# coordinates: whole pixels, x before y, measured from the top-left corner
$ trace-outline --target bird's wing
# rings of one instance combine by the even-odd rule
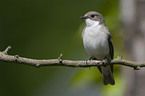
[[[111,34],[110,33],[108,38],[109,50],[111,59],[115,58],[114,57],[114,51],[113,42]]]
[[[114,57],[114,50],[112,37],[110,32],[109,32],[109,28],[108,30],[109,34],[108,37],[109,50],[109,58],[113,59]],[[110,65],[112,73],[113,73],[113,65]]]
[[[108,40],[109,48],[109,58],[113,59],[114,57],[114,50],[112,37],[110,32],[108,28],[106,27],[108,26],[101,26],[105,28],[102,28],[107,32],[108,36]]]

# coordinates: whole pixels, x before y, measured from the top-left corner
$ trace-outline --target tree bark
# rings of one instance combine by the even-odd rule
[[[113,65],[117,64],[118,65],[122,65],[127,66],[133,68],[135,69],[133,70],[139,70],[142,68],[140,67],[145,67],[145,62],[135,62],[123,59],[122,58],[118,56],[118,58],[112,60],[108,63],[106,65],[105,61],[106,62],[105,60],[99,61],[101,60],[87,60],[89,61],[81,60],[63,60],[62,57],[64,55],[60,54],[61,55],[57,58],[59,59],[47,59],[43,60],[37,59],[33,59],[29,58],[21,57],[18,55],[8,55],[9,48],[10,50],[11,48],[12,47],[8,46],[5,51],[1,52],[0,53],[0,61],[14,63],[24,64],[26,65],[38,67],[49,66],[59,66],[74,67],[91,67],[102,66],[106,66],[108,64]]]

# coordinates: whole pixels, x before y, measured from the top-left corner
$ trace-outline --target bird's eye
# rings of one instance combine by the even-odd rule
[[[94,15],[91,15],[92,19],[93,18],[97,15],[92,14]]]

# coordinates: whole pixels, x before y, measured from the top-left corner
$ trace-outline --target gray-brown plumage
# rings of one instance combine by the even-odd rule
[[[107,64],[108,63],[109,63],[114,56],[114,52],[113,43],[112,39],[111,34],[109,31],[109,30],[106,25],[103,17],[102,14],[99,13],[94,11],[91,11],[87,13],[82,17],[79,17],[86,20],[86,25],[85,29],[84,29],[82,34],[84,47],[87,53],[92,59],[99,60],[105,60]],[[113,76],[113,65],[108,65],[99,67],[98,68],[102,74],[103,78],[103,82],[105,85],[109,84],[114,85],[115,83]]]

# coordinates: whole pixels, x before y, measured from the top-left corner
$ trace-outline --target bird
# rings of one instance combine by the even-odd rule
[[[114,57],[114,50],[112,37],[110,32],[108,28],[105,23],[105,21],[103,17],[99,12],[93,11],[89,11],[83,16],[79,18],[84,19],[85,19],[86,26],[85,27],[83,30],[82,35],[84,48],[89,56],[90,56],[90,60],[101,60],[105,62],[104,66],[98,66],[99,71],[102,73],[103,81],[104,85],[109,85],[107,84],[115,85],[115,81],[113,75],[113,65],[108,64]]]

